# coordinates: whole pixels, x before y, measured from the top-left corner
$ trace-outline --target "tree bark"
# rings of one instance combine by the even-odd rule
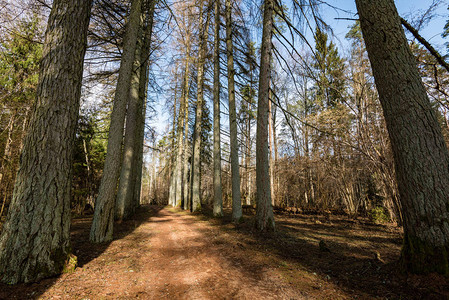
[[[200,46],[198,58],[197,83],[197,94],[196,111],[194,131],[193,146],[192,178],[191,179],[192,183],[191,187],[192,201],[192,211],[194,212],[201,209],[201,195],[200,191],[201,177],[200,173],[201,163],[201,142],[202,128],[201,123],[203,111],[204,93],[204,70],[207,41],[209,17],[209,12],[207,12],[207,20],[205,24],[203,24],[203,9],[204,3],[200,0],[200,13],[199,26],[201,26],[200,35]]]
[[[175,177],[176,169],[176,156],[172,154],[175,152],[175,138],[176,124],[177,116],[176,112],[177,108],[177,88],[176,86],[174,93],[173,116],[172,134],[172,138],[170,158],[170,168],[169,172],[170,176],[169,195],[168,204],[172,206],[176,205],[175,204],[176,190],[175,191],[176,183],[176,175]],[[180,106],[178,114],[178,119],[181,114],[182,107]]]
[[[271,102],[272,98],[272,93],[271,88],[269,92],[268,111],[268,125],[269,129],[268,131],[269,137],[268,141],[269,145],[269,166],[270,178],[270,182],[271,200],[272,206],[275,206],[274,184],[274,175],[273,144],[273,129],[272,110],[272,106]]]
[[[128,99],[128,104],[126,114],[126,121],[124,142],[123,149],[122,162],[120,172],[119,184],[115,208],[115,219],[121,221],[127,219],[133,215],[135,206],[133,202],[135,178],[132,175],[135,170],[133,170],[133,163],[136,155],[137,123],[137,115],[142,111],[138,111],[140,98],[139,97],[140,79],[141,55],[143,44],[143,29],[140,25],[140,36],[137,41],[137,45],[135,53],[134,64],[131,78],[131,82]],[[141,15],[141,21],[142,23],[142,13]]]
[[[242,217],[241,195],[240,186],[239,159],[238,148],[237,123],[235,97],[235,86],[234,77],[235,73],[234,66],[233,50],[232,35],[232,21],[231,17],[232,13],[232,7],[231,0],[225,0],[226,8],[226,32],[227,60],[228,82],[229,117],[230,129],[230,141],[231,163],[232,198],[232,218],[233,222],[239,222]]]
[[[147,14],[144,30],[144,36],[143,47],[141,53],[141,62],[139,88],[139,103],[137,119],[137,131],[138,136],[136,140],[136,156],[134,162],[135,165],[134,170],[134,178],[135,182],[134,191],[134,199],[135,207],[140,206],[143,165],[143,148],[145,136],[145,123],[148,77],[150,62],[149,58],[150,54],[152,36],[154,20],[154,13],[156,0],[146,0],[145,10]]]
[[[186,38],[186,42],[187,44],[185,68],[184,89],[187,92],[183,95],[185,96],[184,103],[184,122],[185,126],[184,130],[183,157],[183,181],[184,185],[183,190],[183,205],[184,210],[190,210],[189,183],[189,162],[188,160],[189,156],[188,149],[189,121],[189,88],[190,60],[190,34]]]
[[[175,193],[174,206],[179,207],[181,206],[182,194],[182,165],[183,159],[182,161],[183,147],[184,144],[183,139],[183,129],[185,125],[184,122],[183,110],[180,111],[178,118],[178,130],[177,134],[178,138],[177,143],[177,155],[176,155],[175,178],[176,185],[175,186]],[[189,98],[182,96],[184,101]],[[184,106],[185,109],[185,104],[181,102],[180,106]],[[184,90],[183,93],[187,93]]]
[[[214,137],[213,143],[214,147],[213,149],[214,161],[214,175],[213,179],[214,191],[214,202],[213,215],[216,217],[223,217],[222,181],[221,172],[221,152],[220,129],[220,53],[220,0],[216,0],[214,9],[215,13],[214,47],[214,85],[213,89],[214,115],[213,133]]]
[[[96,201],[93,221],[90,234],[90,240],[95,243],[111,241],[113,237],[114,210],[117,185],[120,173],[121,154],[127,101],[129,94],[135,54],[137,45],[141,13],[142,0],[133,0],[131,3],[131,9],[129,19],[125,33],[123,51],[116,90],[108,137],[107,153],[101,182],[99,190],[99,194]]]
[[[417,273],[438,272],[449,276],[449,207],[448,203],[449,191],[449,156],[435,112],[432,108],[418,71],[415,59],[409,47],[393,0],[370,1],[366,0],[356,0],[361,26],[386,122],[392,146],[399,192],[404,221],[404,243],[401,256],[401,261],[406,270]]]
[[[255,226],[259,231],[275,230],[275,225],[271,201],[270,177],[269,170],[268,143],[268,117],[269,87],[270,81],[272,37],[273,23],[273,0],[264,0],[263,30],[261,54],[258,101],[257,120],[256,149],[256,183],[257,193],[256,202],[256,219]]]
[[[16,179],[13,197],[0,239],[0,274],[2,282],[10,284],[21,282],[32,282],[61,273],[71,252],[70,235],[70,223],[71,175],[76,124],[78,119],[84,56],[86,48],[88,26],[92,1],[78,0],[55,0],[49,17],[40,69],[36,101],[28,133],[25,139],[19,170]]]

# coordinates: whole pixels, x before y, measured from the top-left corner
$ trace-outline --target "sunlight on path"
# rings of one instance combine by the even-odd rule
[[[136,227],[133,232],[120,239],[114,240],[103,253],[80,268],[74,273],[61,276],[41,297],[45,299],[96,299],[103,298],[126,299],[130,298],[153,299],[307,299],[297,291],[293,291],[275,272],[245,256],[241,249],[221,239],[219,230],[206,222],[200,221],[194,216],[173,212],[164,208],[147,221]],[[236,259],[240,253],[246,259]]]

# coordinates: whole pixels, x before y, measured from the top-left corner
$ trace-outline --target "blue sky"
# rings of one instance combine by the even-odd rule
[[[323,4],[321,14],[325,21],[333,30],[334,36],[332,37],[334,41],[339,48],[339,52],[343,54],[347,53],[348,42],[346,41],[345,36],[348,31],[348,26],[352,25],[354,21],[346,20],[338,20],[335,18],[357,18],[356,13],[355,0],[327,0],[326,2],[331,6],[339,8],[336,10]],[[445,24],[449,17],[449,12],[447,9],[449,0],[441,0],[437,10],[435,11],[436,15],[425,27],[421,28],[420,33],[426,39],[442,54],[446,54],[446,48],[445,43],[449,42],[449,38],[442,38],[441,35]],[[399,0],[395,2],[399,12],[400,16],[409,21],[422,15],[428,8],[432,4],[433,0]],[[171,118],[164,107],[164,103],[156,103],[157,117],[150,121],[150,125],[154,126],[160,137],[167,129],[167,125]],[[310,34],[310,43],[313,43],[313,39]],[[222,119],[223,123],[225,121],[223,117]],[[224,111],[224,106],[221,110]]]
[[[332,27],[337,38],[344,44],[344,36],[348,30],[347,27],[353,22],[345,20],[336,20],[333,18],[356,18],[356,8],[354,0],[329,0],[327,1],[330,5],[352,12],[349,14],[342,11],[337,12],[333,9],[324,6],[322,13],[327,23]],[[437,15],[429,24],[420,30],[420,34],[426,38],[434,47],[443,52],[445,51],[444,43],[448,42],[449,40],[441,37],[442,32],[446,21],[449,17],[449,12],[447,9],[449,1],[442,0],[435,12]],[[395,2],[400,16],[409,21],[414,16],[416,17],[423,14],[428,8],[432,4],[432,0],[399,0]]]

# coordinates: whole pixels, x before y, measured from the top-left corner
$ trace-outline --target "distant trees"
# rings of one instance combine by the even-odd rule
[[[70,239],[70,215],[72,154],[80,100],[83,63],[87,39],[87,30],[92,1],[75,1],[55,0],[49,17],[40,67],[37,99],[30,122],[30,127],[24,142],[21,162],[16,180],[13,198],[9,210],[7,219],[3,227],[0,239],[0,272],[2,281],[10,284],[34,281],[60,273],[71,254]]]
[[[5,26],[5,31],[0,36],[0,47],[1,51],[0,60],[0,155],[0,221],[6,213],[13,191],[15,177],[19,162],[19,158],[23,145],[23,139],[25,135],[32,105],[36,96],[35,90],[38,82],[39,62],[42,57],[42,43],[43,31],[41,17],[35,12],[31,12],[25,16],[17,20],[15,26],[10,28]],[[2,18],[8,18],[6,11]]]

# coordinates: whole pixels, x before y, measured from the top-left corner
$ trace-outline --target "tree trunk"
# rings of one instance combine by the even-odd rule
[[[115,208],[115,219],[121,221],[128,218],[133,215],[135,206],[133,202],[135,178],[131,175],[136,171],[132,168],[136,153],[137,125],[137,115],[142,111],[138,111],[140,98],[139,99],[140,79],[141,55],[143,43],[143,29],[140,25],[140,32],[135,53],[134,64],[131,79],[131,83],[129,92],[128,103],[126,114],[126,121],[124,142],[122,160],[119,183]]]
[[[55,0],[49,17],[40,69],[36,103],[28,133],[25,139],[19,170],[16,179],[13,197],[0,239],[0,274],[2,282],[10,284],[37,281],[43,278],[56,275],[62,272],[71,251],[70,236],[70,213],[72,156],[79,109],[84,58],[91,5],[92,1],[70,0]]]
[[[201,27],[200,32],[200,46],[198,57],[197,84],[197,94],[196,111],[193,144],[193,156],[191,185],[192,207],[193,212],[197,211],[201,209],[201,197],[200,188],[201,178],[200,174],[201,162],[201,145],[202,125],[201,123],[203,111],[204,94],[204,72],[205,58],[207,43],[209,16],[209,12],[207,12],[207,20],[205,24],[203,24],[203,9],[204,3],[200,0],[200,13],[199,26]]]
[[[275,229],[275,225],[271,201],[270,177],[269,170],[268,145],[268,114],[269,90],[271,63],[271,56],[273,20],[273,0],[264,0],[264,6],[263,29],[260,69],[257,120],[256,149],[256,186],[257,190],[256,209],[256,220],[255,225],[257,229],[263,231]]]
[[[232,13],[232,7],[231,0],[225,0],[226,8],[226,35],[227,57],[228,83],[229,116],[230,128],[230,141],[231,163],[232,198],[232,218],[233,222],[239,222],[242,217],[241,195],[240,188],[239,159],[238,150],[237,123],[235,97],[235,89],[234,76],[235,72],[234,67],[233,49],[232,36],[232,21],[231,17]]]
[[[272,206],[275,206],[274,183],[274,174],[273,143],[273,129],[272,108],[272,102],[271,104],[272,97],[272,93],[271,88],[269,92],[268,110],[268,114],[269,140],[268,138],[269,146],[269,162],[270,180],[271,200]]]
[[[133,69],[134,60],[137,44],[141,14],[142,0],[132,0],[129,20],[126,29],[123,46],[123,51],[115,95],[108,137],[107,153],[101,182],[99,190],[99,194],[96,201],[93,221],[90,234],[90,240],[95,243],[111,241],[113,237],[113,230],[114,212],[117,183],[120,173],[120,169],[124,124],[126,112],[126,106],[129,94]]]
[[[185,126],[184,130],[183,155],[183,181],[184,185],[183,190],[183,200],[184,210],[190,210],[189,185],[188,181],[189,179],[189,164],[188,157],[189,159],[188,146],[189,124],[189,77],[190,59],[189,55],[190,51],[190,44],[186,47],[188,48],[187,52],[188,54],[186,58],[185,68],[184,89],[187,92],[183,95],[185,96],[184,103],[185,107],[184,108],[184,122]]]
[[[10,161],[11,157],[11,152],[12,136],[14,124],[16,119],[15,117],[17,113],[18,112],[13,112],[10,118],[6,129],[8,133],[7,134],[6,143],[4,148],[4,152],[1,164],[0,171],[0,194],[1,196],[3,189],[6,195],[7,190],[4,186],[3,182],[5,177],[6,169],[6,165],[11,165]]]
[[[146,0],[145,10],[147,14],[144,29],[144,36],[143,47],[141,53],[141,60],[142,65],[140,69],[139,94],[139,103],[137,119],[137,132],[138,136],[136,140],[136,155],[134,161],[135,167],[133,167],[134,171],[133,175],[135,183],[134,188],[134,204],[136,208],[140,205],[143,167],[143,148],[145,136],[145,127],[146,105],[147,96],[148,76],[150,62],[149,59],[154,19],[154,13],[156,0]]]
[[[176,178],[175,179],[176,184],[175,187],[175,199],[174,206],[181,207],[182,193],[182,164],[183,144],[184,146],[183,137],[184,119],[183,113],[186,113],[181,110],[178,117],[178,130],[177,134],[178,138],[177,142],[177,146],[176,165],[174,174]],[[188,100],[188,98],[183,95],[183,101]],[[184,103],[179,104],[185,107]],[[187,93],[184,90],[183,93]]]
[[[169,171],[170,177],[169,194],[168,205],[174,206],[175,205],[176,189],[175,191],[176,185],[176,175],[175,177],[176,169],[176,160],[175,162],[176,156],[172,154],[175,152],[175,138],[176,124],[177,116],[176,118],[177,102],[177,86],[175,87],[174,96],[173,115],[172,136],[172,143],[170,157],[170,169]],[[178,115],[178,119],[181,114],[181,104],[179,110]]]
[[[220,53],[220,0],[215,0],[215,20],[214,43],[214,85],[213,89],[214,115],[213,134],[214,138],[213,142],[214,168],[214,175],[213,179],[214,191],[214,202],[213,215],[217,217],[223,216],[222,182],[221,171],[221,152],[220,129]]]
[[[415,59],[409,47],[393,0],[370,1],[366,0],[356,0],[361,26],[390,137],[394,158],[400,198],[404,220],[404,243],[401,256],[401,262],[408,271],[419,273],[438,272],[449,276],[449,207],[448,203],[449,191],[449,156],[435,112],[431,106],[417,68]]]

